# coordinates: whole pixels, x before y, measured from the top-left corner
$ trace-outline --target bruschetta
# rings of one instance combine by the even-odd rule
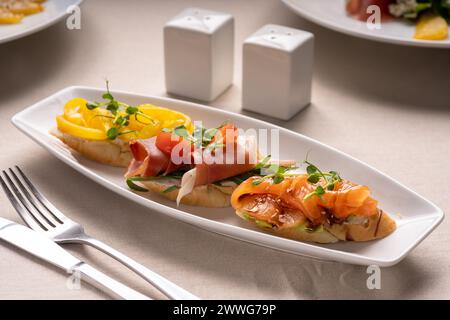
[[[367,241],[386,237],[396,229],[396,223],[388,214],[378,207],[378,202],[370,196],[370,188],[342,179],[312,178],[307,173],[284,177],[282,181],[276,183],[272,177],[265,179],[257,177],[251,177],[238,186],[234,191],[231,198],[231,203],[238,216],[274,234],[297,240],[321,243],[331,243],[339,241]]]

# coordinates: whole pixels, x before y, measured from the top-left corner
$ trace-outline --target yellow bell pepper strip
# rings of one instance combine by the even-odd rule
[[[105,101],[101,103],[95,102],[89,102],[82,98],[75,98],[68,101],[64,107],[64,114],[57,119],[58,124],[58,128],[61,132],[70,134],[76,137],[95,140],[113,140],[117,138],[126,141],[151,138],[156,135],[163,129],[173,129],[180,126],[184,126],[189,133],[192,133],[194,128],[192,121],[188,116],[180,112],[166,108],[156,106],[149,104],[144,104],[137,106],[133,106],[117,101],[110,92],[107,82],[107,92],[102,96]]]
[[[69,121],[62,116],[57,116],[56,120],[57,122],[57,126],[60,131],[71,135],[77,137],[92,140],[106,140],[107,137],[105,132],[101,130],[90,128],[79,125]]]

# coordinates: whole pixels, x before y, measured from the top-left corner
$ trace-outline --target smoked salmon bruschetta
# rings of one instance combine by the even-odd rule
[[[332,243],[340,240],[347,241],[367,241],[385,237],[393,232],[396,228],[396,223],[388,214],[378,207],[378,202],[370,196],[370,188],[343,179],[335,172],[324,173],[313,165],[308,164],[308,173],[302,174],[259,177],[251,177],[239,185],[232,194],[231,203],[238,216],[256,225],[277,235],[293,239],[321,243]]]

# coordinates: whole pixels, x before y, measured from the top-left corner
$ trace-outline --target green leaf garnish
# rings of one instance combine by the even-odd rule
[[[104,93],[102,96],[102,98],[108,100],[112,100],[110,101],[114,100],[114,98],[111,94],[110,92],[106,92],[108,93]]]
[[[161,192],[163,193],[169,193],[178,189],[179,189],[179,187],[175,185],[171,186],[166,189]]]
[[[266,166],[270,160],[271,159],[271,155],[267,155],[262,161],[258,163],[255,167],[256,170],[259,170],[265,167],[266,167]]]
[[[318,168],[316,166],[309,164],[311,165],[308,165],[306,170],[309,175],[316,174],[314,173],[318,172]]]
[[[126,181],[127,184],[130,189],[141,192],[148,192],[148,190],[142,187],[135,184],[134,181],[139,181],[138,179],[132,178],[128,178]]]
[[[108,138],[108,139],[112,140],[116,139],[119,135],[119,129],[117,127],[113,127],[109,129],[106,134]]]
[[[126,113],[130,115],[132,115],[137,114],[139,110],[138,107],[130,106],[129,105],[126,109]]]
[[[111,115],[99,114],[93,117],[102,117],[112,119],[112,124],[115,126],[108,130],[106,134],[109,140],[113,140],[122,135],[133,133],[136,133],[136,131],[129,131],[121,132],[122,127],[127,127],[130,123],[130,116],[134,114],[135,118],[138,114],[141,116],[150,120],[150,123],[144,123],[145,125],[152,124],[155,122],[152,118],[139,111],[139,108],[117,101],[111,93],[109,89],[109,82],[110,81],[106,80],[106,92],[101,96],[105,100],[103,103],[93,102],[89,102],[85,105],[89,110],[93,110],[102,107],[111,113]],[[142,122],[140,121],[136,118],[137,122]]]
[[[99,107],[99,103],[94,102],[90,103],[88,103],[90,102],[86,103],[86,106],[88,110],[93,110]]]
[[[273,183],[276,184],[278,184],[284,181],[284,176],[282,175],[275,175],[273,179]]]
[[[107,105],[106,109],[109,111],[114,115],[116,115],[119,109],[119,105],[117,101],[112,101]]]
[[[214,138],[217,133],[219,129],[217,128],[211,128],[209,129],[205,129],[203,135],[203,139],[210,142]]]
[[[309,181],[307,182],[315,183],[319,182],[320,178],[321,178],[320,174],[314,173],[312,174],[310,174],[307,179]]]
[[[333,191],[337,182],[339,182],[342,180],[338,172],[335,171],[323,172],[316,166],[312,164],[307,160],[303,162],[308,165],[306,169],[308,176],[307,181],[313,184],[323,183],[323,185],[319,184],[315,189],[315,190],[305,196],[303,200],[307,200],[314,196],[321,197],[327,191]]]
[[[264,177],[263,178],[255,179],[252,181],[252,184],[255,186],[259,185],[265,180]]]
[[[188,130],[187,129],[184,125],[181,125],[174,128],[173,133],[174,134],[178,136],[182,137],[189,140],[191,139],[191,137]]]
[[[253,185],[257,185],[261,184],[264,180],[268,180],[270,179],[273,184],[278,184],[284,181],[286,177],[290,176],[301,175],[298,173],[290,173],[289,171],[297,168],[292,166],[288,167],[270,163],[271,155],[267,155],[262,161],[258,163],[252,171],[253,174],[255,175],[263,173],[264,175],[260,178],[253,181]]]
[[[316,191],[315,191],[317,195],[320,195],[318,196],[325,194],[325,189],[321,186],[319,185],[316,189]]]

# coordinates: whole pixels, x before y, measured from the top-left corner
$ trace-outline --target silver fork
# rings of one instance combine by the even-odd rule
[[[63,244],[68,243],[87,244],[107,254],[123,264],[164,293],[167,297],[178,300],[197,300],[199,298],[142,265],[106,244],[86,234],[83,227],[79,224],[68,218],[64,215],[43,196],[34,186],[17,165],[14,169],[9,168],[8,171],[2,170],[5,179],[21,204],[23,208],[14,207],[23,220],[28,226],[36,231],[40,232],[57,243]]]

